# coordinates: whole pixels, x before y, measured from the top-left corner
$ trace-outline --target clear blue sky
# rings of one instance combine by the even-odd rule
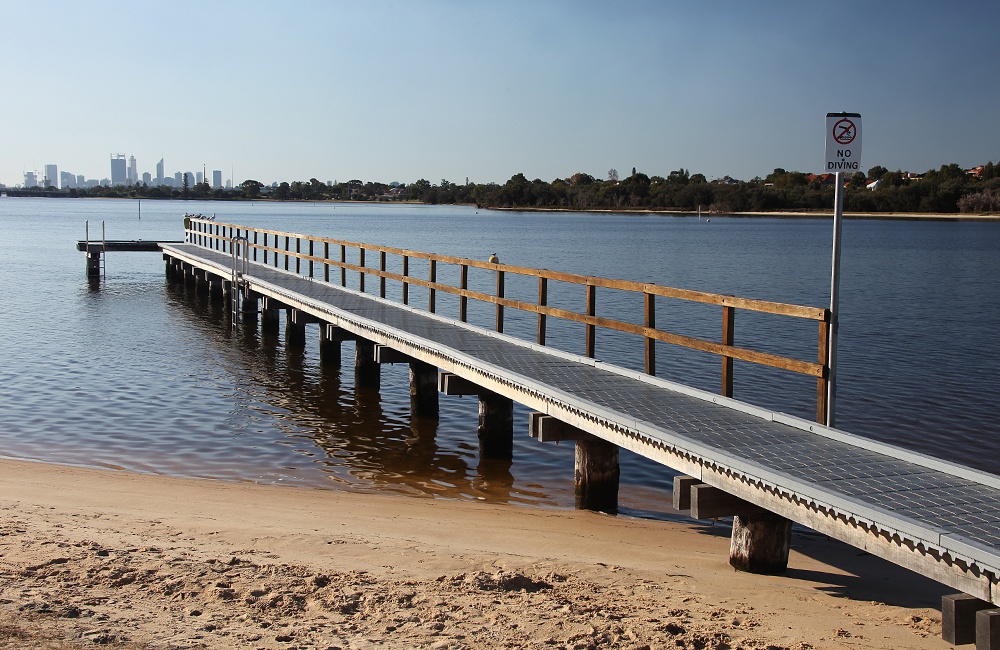
[[[680,166],[711,178],[764,176],[776,167],[808,172],[823,171],[825,113],[832,111],[860,112],[863,117],[863,170],[878,164],[917,173],[952,161],[964,167],[1000,160],[1000,5],[994,1],[954,2],[646,2],[417,0],[328,2],[31,2],[2,0],[3,36],[0,40],[0,182],[11,186],[48,163],[89,178],[110,177],[109,153],[135,154],[141,174],[164,157],[167,173],[219,169],[241,181],[333,180],[503,182],[516,173],[548,181],[583,171],[604,178],[610,168],[664,176]]]

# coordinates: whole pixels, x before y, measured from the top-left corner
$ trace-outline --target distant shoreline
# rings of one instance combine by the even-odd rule
[[[203,198],[194,199],[160,198],[147,197],[147,201],[196,201],[232,203],[326,203],[372,205],[466,206],[481,210],[501,212],[557,212],[591,214],[659,215],[681,217],[697,217],[699,213],[688,210],[670,210],[592,208],[586,209],[563,207],[485,207],[470,203],[447,203],[435,204],[409,200],[377,201],[349,201],[332,199],[288,200],[278,200],[267,197],[223,199]],[[943,213],[845,212],[843,218],[853,220],[881,220],[1000,222],[1000,214]],[[832,211],[750,211],[746,212],[712,213],[702,212],[702,218],[708,220],[714,217],[749,218],[828,219],[832,217]],[[2,198],[58,198],[124,200],[142,200],[142,197],[43,196],[21,197],[7,195],[4,190],[0,190]]]
[[[881,219],[922,221],[926,220],[1000,222],[1000,214],[936,213],[875,213],[845,212],[843,216],[847,219],[865,219],[876,220]],[[642,214],[685,217],[698,217],[698,213],[687,210],[609,209],[577,209],[526,207],[510,208],[478,208],[504,212],[556,212],[606,214]],[[715,217],[748,218],[785,218],[828,219],[832,218],[832,211],[787,211],[755,212],[702,213],[703,220]]]

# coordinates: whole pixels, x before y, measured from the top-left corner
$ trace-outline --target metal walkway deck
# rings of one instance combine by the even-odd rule
[[[250,289],[362,337],[438,367],[594,435],[663,464],[763,508],[991,603],[1000,603],[1000,477],[667,381],[533,344],[337,286],[255,263],[244,277]],[[231,255],[192,245],[164,245],[164,255],[225,279],[231,276]]]

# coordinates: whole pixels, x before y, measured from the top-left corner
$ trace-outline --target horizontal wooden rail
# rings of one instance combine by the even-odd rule
[[[339,269],[339,283],[346,287],[348,271],[358,273],[358,288],[364,292],[365,276],[379,279],[379,296],[385,297],[387,280],[402,283],[402,303],[409,304],[409,285],[422,287],[428,290],[428,311],[435,311],[436,291],[459,297],[460,320],[466,321],[468,299],[494,305],[496,310],[496,329],[502,332],[504,307],[535,314],[538,319],[537,343],[546,344],[546,319],[550,317],[583,324],[586,330],[585,345],[587,356],[594,356],[594,331],[598,328],[639,336],[645,340],[646,373],[655,375],[655,341],[717,355],[722,358],[722,394],[732,396],[732,361],[739,360],[817,378],[817,420],[825,423],[827,406],[825,398],[829,372],[826,360],[830,315],[828,309],[782,303],[669,287],[650,283],[615,279],[495,263],[472,259],[239,225],[193,218],[186,220],[187,241],[218,250],[229,251],[233,236],[248,237],[253,259],[277,267],[281,256],[284,270],[289,270],[289,260],[295,259],[295,273],[301,273],[302,262],[307,262],[308,276],[314,278],[315,264],[323,265],[323,280],[330,282],[330,267]],[[733,342],[735,310],[740,310],[815,321],[819,323],[818,362],[812,362],[735,346]],[[721,343],[666,331],[655,326],[655,296],[722,307]],[[596,316],[597,288],[617,290],[644,296],[643,325]],[[581,286],[586,289],[584,310],[578,312],[548,305],[549,281]],[[539,288],[537,303],[504,297],[504,275],[538,278]],[[496,273],[495,294],[468,289],[468,271],[471,267]],[[438,280],[439,263],[459,267],[459,287]],[[415,259],[428,261],[427,279],[410,275],[410,262]],[[386,259],[390,255],[401,258],[402,273],[388,271]],[[365,265],[366,255],[378,253],[378,268]],[[358,250],[357,263],[347,262],[347,249]],[[340,251],[336,259],[329,256],[332,248]],[[309,242],[304,253],[302,240]]]

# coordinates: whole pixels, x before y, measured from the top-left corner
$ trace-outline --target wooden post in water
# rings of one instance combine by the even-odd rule
[[[356,386],[370,388],[378,390],[380,387],[380,365],[375,358],[375,344],[371,341],[364,339],[357,339],[356,344],[355,367],[355,380]]]
[[[341,338],[336,336],[337,330],[335,326],[328,324],[320,324],[320,345],[319,349],[321,365],[328,366],[339,366],[342,360],[341,349]]]
[[[244,322],[257,322],[258,317],[260,294],[250,290],[246,290],[241,302],[241,317]]]
[[[272,299],[264,297],[262,302],[261,315],[261,330],[263,335],[276,335],[279,330],[279,324],[280,320],[279,311],[279,305]]]
[[[513,458],[513,400],[484,389],[479,395],[479,417],[478,434],[480,446],[480,455],[483,457],[508,460]]]
[[[787,570],[790,543],[791,523],[788,519],[772,513],[766,512],[752,514],[734,515],[733,522],[730,555],[730,564],[738,570],[758,574],[778,574]]]
[[[618,497],[620,473],[619,460],[619,446],[596,437],[580,438],[575,442],[575,469],[574,476],[575,502],[577,508],[616,514],[618,509]]]
[[[411,414],[415,416],[437,419],[439,415],[439,393],[437,387],[438,370],[435,366],[419,360],[414,360],[409,363],[409,382]]]
[[[285,343],[287,348],[296,348],[300,349],[305,347],[306,340],[305,327],[305,322],[300,311],[289,307],[286,311],[286,336]]]

